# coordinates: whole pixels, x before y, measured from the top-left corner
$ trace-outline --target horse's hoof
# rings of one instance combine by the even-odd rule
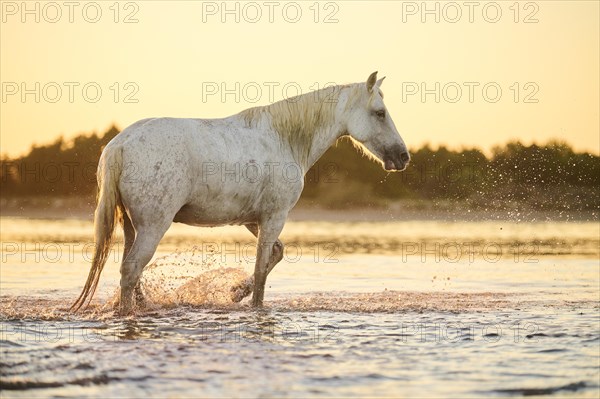
[[[124,316],[122,317],[133,315],[134,313],[133,308],[125,308],[121,307],[117,310],[117,314],[120,316]]]
[[[134,307],[132,301],[125,301],[121,300],[120,303],[117,308],[117,314],[121,316],[127,316],[133,314]]]
[[[253,299],[252,303],[252,307],[256,309],[259,309],[263,308],[263,301],[261,300],[255,300]]]

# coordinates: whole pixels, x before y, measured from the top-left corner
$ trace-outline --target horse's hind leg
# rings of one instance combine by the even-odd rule
[[[135,230],[131,221],[127,213],[122,209],[122,217],[123,215],[122,221],[124,233],[124,243],[123,260],[125,259],[130,251],[135,239]]]
[[[122,259],[125,260],[131,249],[135,240],[135,230],[127,212],[123,209],[121,209],[122,215],[122,222],[124,233],[124,248],[123,255]],[[137,304],[145,303],[145,301],[139,280],[134,289],[135,298]]]
[[[139,286],[139,281],[144,267],[148,264],[155,252],[158,245],[168,226],[162,229],[139,228],[131,248],[121,266],[121,279],[120,284],[121,288],[120,309],[121,313],[130,313],[133,307],[133,299],[134,289],[136,292]]]
[[[135,230],[132,223],[130,218],[125,209],[122,206],[120,209],[122,216],[121,223],[123,228],[124,234],[124,245],[122,259],[122,263],[124,262],[132,248],[135,238]],[[119,304],[120,298],[118,298],[116,303],[117,307]],[[136,287],[136,296],[137,294],[137,285]]]

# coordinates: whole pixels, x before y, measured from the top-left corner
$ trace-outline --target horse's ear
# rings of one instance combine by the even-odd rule
[[[385,78],[385,76],[381,78],[382,79],[377,80],[376,85],[377,87],[381,87],[381,85],[383,81]]]
[[[376,83],[377,79],[377,71],[374,71],[369,77],[366,83],[368,91],[369,92],[371,92]]]

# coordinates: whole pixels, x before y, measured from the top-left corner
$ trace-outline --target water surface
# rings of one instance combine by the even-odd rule
[[[75,220],[33,220],[1,218],[2,260],[0,272],[0,383],[2,397],[60,396],[261,397],[317,396],[438,397],[520,396],[593,397],[600,396],[600,303],[599,224],[576,222],[453,222],[413,221],[365,223],[289,222],[281,238],[287,243],[285,258],[268,278],[264,311],[251,311],[247,300],[232,304],[227,294],[234,280],[252,272],[254,240],[244,228],[197,229],[176,224],[169,230],[144,278],[149,305],[128,318],[115,315],[111,301],[115,298],[122,245],[119,236],[104,271],[98,294],[88,311],[73,315],[66,311],[83,285],[92,251],[91,222]],[[200,275],[207,295],[176,296],[176,290]],[[205,277],[216,271],[218,276],[207,285]]]

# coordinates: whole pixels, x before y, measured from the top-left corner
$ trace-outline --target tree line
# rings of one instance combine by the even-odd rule
[[[411,161],[406,170],[400,173],[390,173],[355,149],[351,140],[344,138],[326,152],[306,175],[302,203],[334,208],[383,205],[396,200],[409,200],[417,204],[433,201],[437,203],[450,202],[464,204],[472,208],[489,209],[525,206],[535,209],[600,210],[600,157],[589,153],[577,153],[565,142],[551,141],[543,145],[525,145],[519,142],[512,142],[493,148],[490,157],[477,148],[451,150],[443,146],[433,150],[428,144],[411,152]],[[102,148],[120,132],[114,125],[103,134],[82,134],[70,140],[60,138],[49,144],[33,146],[25,156],[14,158],[3,156],[0,160],[0,194],[3,198],[69,196],[95,196],[97,186],[95,173]]]

